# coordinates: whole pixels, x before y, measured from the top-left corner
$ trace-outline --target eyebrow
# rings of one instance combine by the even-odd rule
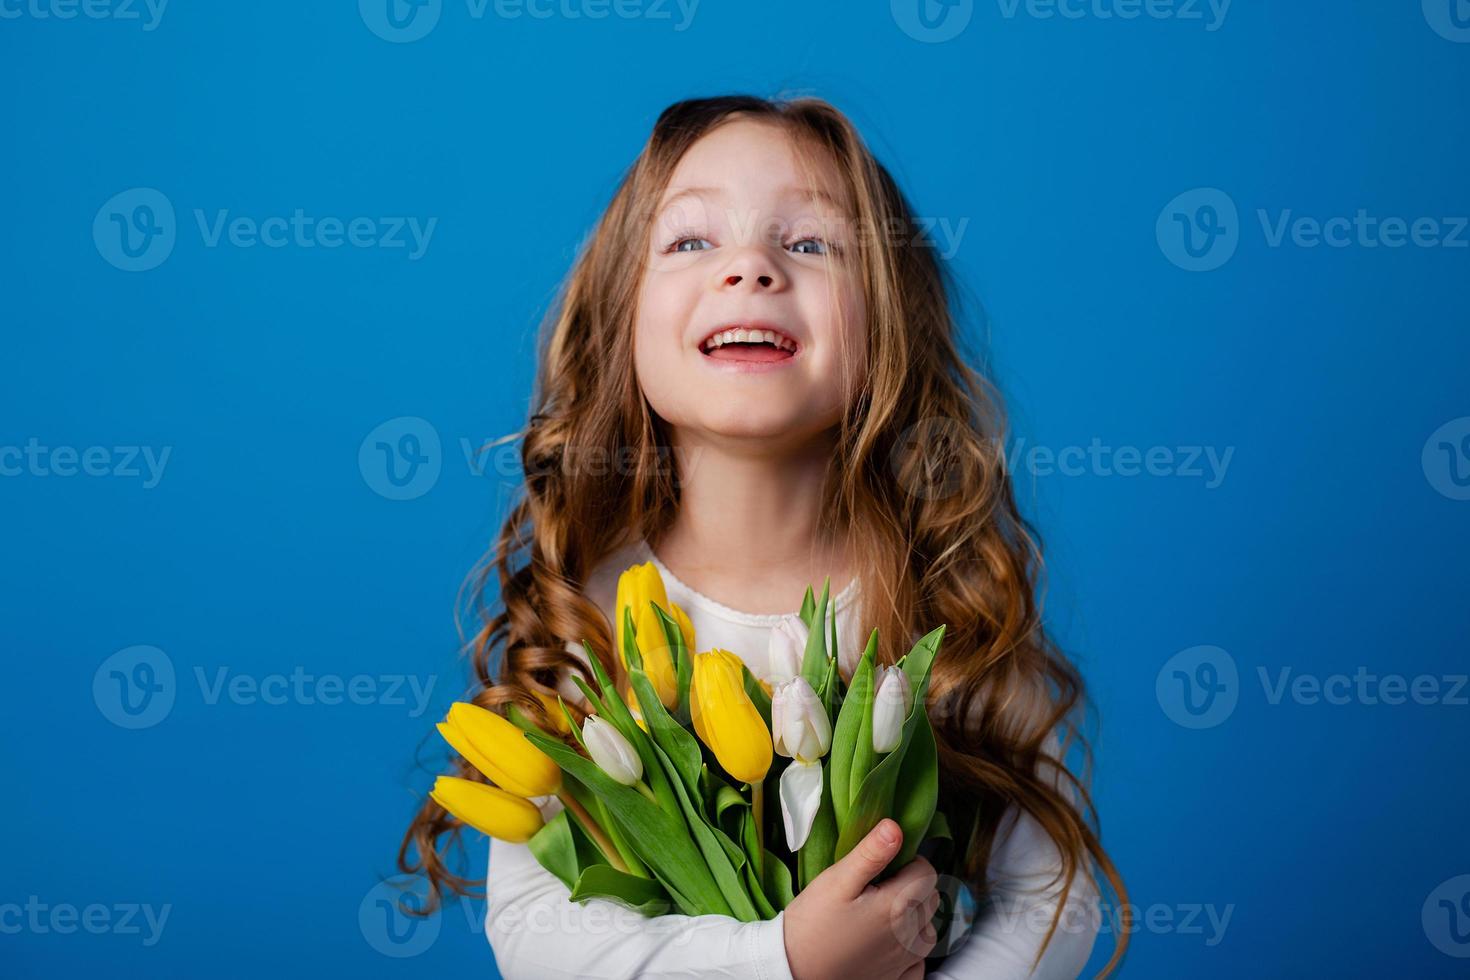
[[[844,211],[843,207],[831,194],[819,188],[805,188],[790,185],[777,189],[778,198],[785,200],[790,198],[813,199],[820,199],[840,213]],[[687,196],[707,196],[728,199],[728,193],[723,187],[707,186],[689,186],[669,189],[674,192],[670,194],[659,204],[659,212],[665,209],[674,201]]]

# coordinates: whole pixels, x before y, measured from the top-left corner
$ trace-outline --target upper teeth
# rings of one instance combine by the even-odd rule
[[[704,342],[702,349],[708,351],[730,343],[744,342],[748,343],[765,342],[794,353],[796,349],[795,342],[782,335],[770,330],[731,329],[715,333]]]

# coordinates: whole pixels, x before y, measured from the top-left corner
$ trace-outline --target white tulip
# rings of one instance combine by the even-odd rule
[[[887,753],[897,748],[901,741],[903,725],[913,704],[913,695],[910,683],[902,668],[895,666],[882,667],[874,698],[872,722],[872,746],[875,753]]]
[[[797,676],[775,687],[772,692],[771,716],[774,751],[802,762],[815,761],[827,753],[831,744],[831,723],[825,708],[808,682],[803,677]]]
[[[773,687],[800,674],[809,635],[809,631],[798,615],[791,615],[782,618],[770,631],[768,639],[768,663],[767,680]]]
[[[780,780],[780,792],[781,810],[788,847],[793,853],[804,845],[821,804],[823,788],[823,773],[821,763],[798,760],[787,766]]]
[[[594,762],[609,776],[622,785],[632,786],[642,778],[643,770],[641,758],[631,744],[612,724],[593,715],[587,717],[583,730],[583,736],[589,754]]]

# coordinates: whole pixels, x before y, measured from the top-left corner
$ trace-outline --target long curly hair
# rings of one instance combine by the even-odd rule
[[[853,259],[866,298],[868,371],[846,403],[823,492],[823,518],[847,540],[862,587],[859,622],[887,638],[912,638],[940,623],[948,626],[932,675],[928,706],[939,750],[942,806],[957,834],[969,827],[970,846],[959,865],[968,882],[982,882],[1002,814],[1013,805],[1037,820],[1060,854],[1060,899],[1045,940],[1058,928],[1075,873],[1100,871],[1125,908],[1123,881],[1101,844],[1086,779],[1092,759],[1081,725],[1087,706],[1081,677],[1044,631],[1038,597],[1042,567],[1038,537],[1019,511],[1007,467],[1002,401],[959,334],[958,287],[930,241],[918,234],[910,203],[843,113],[822,99],[727,96],[681,101],[666,108],[580,252],[542,326],[533,412],[520,436],[524,485],[489,552],[469,575],[461,595],[476,632],[465,640],[474,671],[474,703],[502,713],[511,704],[551,732],[553,723],[536,692],[555,697],[560,679],[572,671],[593,679],[565,644],[586,639],[611,677],[623,679],[607,617],[581,588],[597,562],[638,532],[656,547],[679,505],[679,476],[666,423],[650,410],[634,375],[633,326],[642,266],[658,201],[683,154],[703,135],[735,117],[782,125],[797,147],[836,163],[860,228],[908,232],[859,235]],[[403,839],[397,861],[403,872],[426,875],[431,887],[424,915],[436,908],[444,891],[471,896],[485,881],[455,874],[444,850],[460,840],[461,823],[426,795]],[[1060,761],[1074,745],[1085,760],[1080,780]],[[908,650],[890,639],[877,658],[889,664]],[[1128,943],[1125,927],[1103,972],[1112,972]],[[455,775],[481,778],[464,760],[455,758]]]

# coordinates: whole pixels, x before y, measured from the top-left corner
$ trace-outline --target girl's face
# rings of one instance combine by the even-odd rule
[[[678,164],[656,209],[637,309],[634,340],[636,377],[653,410],[674,427],[718,438],[762,438],[764,447],[796,446],[838,423],[844,409],[844,385],[856,387],[866,370],[865,304],[850,246],[843,236],[851,209],[831,161],[814,159],[816,189],[806,183],[789,137],[775,124],[751,120],[727,121],[692,144]],[[705,343],[715,331],[744,329],[778,334],[778,346],[738,343],[710,352]]]

